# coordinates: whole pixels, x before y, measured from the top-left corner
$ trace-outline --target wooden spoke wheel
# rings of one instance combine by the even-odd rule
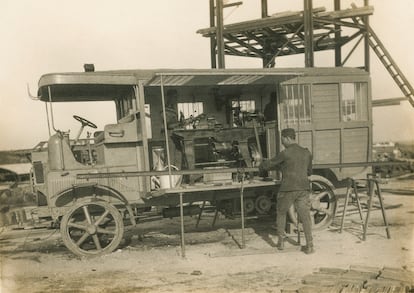
[[[313,229],[323,229],[329,226],[332,222],[334,218],[336,210],[337,203],[335,194],[333,190],[329,181],[323,177],[319,176],[314,176],[315,178],[311,180],[311,184],[312,192],[310,196],[311,204],[311,217]]]
[[[81,256],[95,256],[109,253],[115,250],[118,246],[123,238],[124,228],[122,217],[118,210],[112,205],[103,201],[96,201],[94,202],[86,202],[75,204],[62,219],[60,229],[63,240],[67,248],[75,254]]]
[[[320,230],[325,228],[329,226],[332,222],[334,218],[336,210],[337,202],[335,194],[331,186],[332,186],[329,180],[321,176],[313,175],[315,176],[311,176],[311,189],[310,199],[311,207],[310,211],[312,224],[312,228],[315,230]],[[296,224],[297,222],[297,217],[294,206],[293,204],[289,211],[289,217],[292,222]]]

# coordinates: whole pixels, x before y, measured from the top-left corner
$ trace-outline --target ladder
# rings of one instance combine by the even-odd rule
[[[370,47],[372,48],[394,80],[412,106],[414,107],[414,90],[409,82],[395,62],[385,47],[371,27],[365,25],[364,20],[360,17],[354,18],[354,22],[358,24],[363,25],[366,27],[366,34],[368,34],[368,38]]]

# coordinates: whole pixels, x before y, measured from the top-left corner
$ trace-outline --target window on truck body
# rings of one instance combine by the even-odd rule
[[[117,117],[118,123],[126,117],[130,115],[134,115],[138,112],[139,108],[135,97],[133,92],[126,95],[122,95],[114,101],[116,105]],[[151,117],[151,111],[150,104],[145,104],[144,107],[145,114],[145,119],[147,138],[152,138]]]
[[[117,120],[120,120],[134,112],[136,112],[138,108],[136,101],[135,94],[132,88],[131,89],[131,90],[127,92],[120,93],[118,97],[115,100],[117,115]]]
[[[358,82],[354,83],[341,83],[341,101],[342,121],[366,121],[368,118],[367,102],[368,98],[368,90],[367,83]]]
[[[301,124],[310,124],[312,120],[311,113],[311,88],[309,84],[294,84],[290,85],[281,85],[281,110],[285,124],[297,124],[298,122]]]
[[[255,110],[255,101],[253,100],[233,100],[232,103],[232,108],[240,107],[240,111],[247,112],[254,112]]]

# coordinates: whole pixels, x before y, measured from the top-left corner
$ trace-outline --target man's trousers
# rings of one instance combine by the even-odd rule
[[[277,233],[279,237],[285,237],[286,218],[288,211],[292,204],[294,204],[299,217],[298,221],[302,222],[304,232],[307,246],[313,246],[312,227],[310,212],[311,204],[309,194],[310,196],[310,192],[306,190],[303,191],[280,191],[277,196],[277,215],[276,219]]]

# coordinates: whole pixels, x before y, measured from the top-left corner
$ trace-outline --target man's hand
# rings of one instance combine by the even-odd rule
[[[267,177],[268,173],[267,175],[267,170],[264,168],[263,163],[263,161],[264,163],[266,159],[263,159],[259,166],[258,165],[259,173],[259,177]]]

